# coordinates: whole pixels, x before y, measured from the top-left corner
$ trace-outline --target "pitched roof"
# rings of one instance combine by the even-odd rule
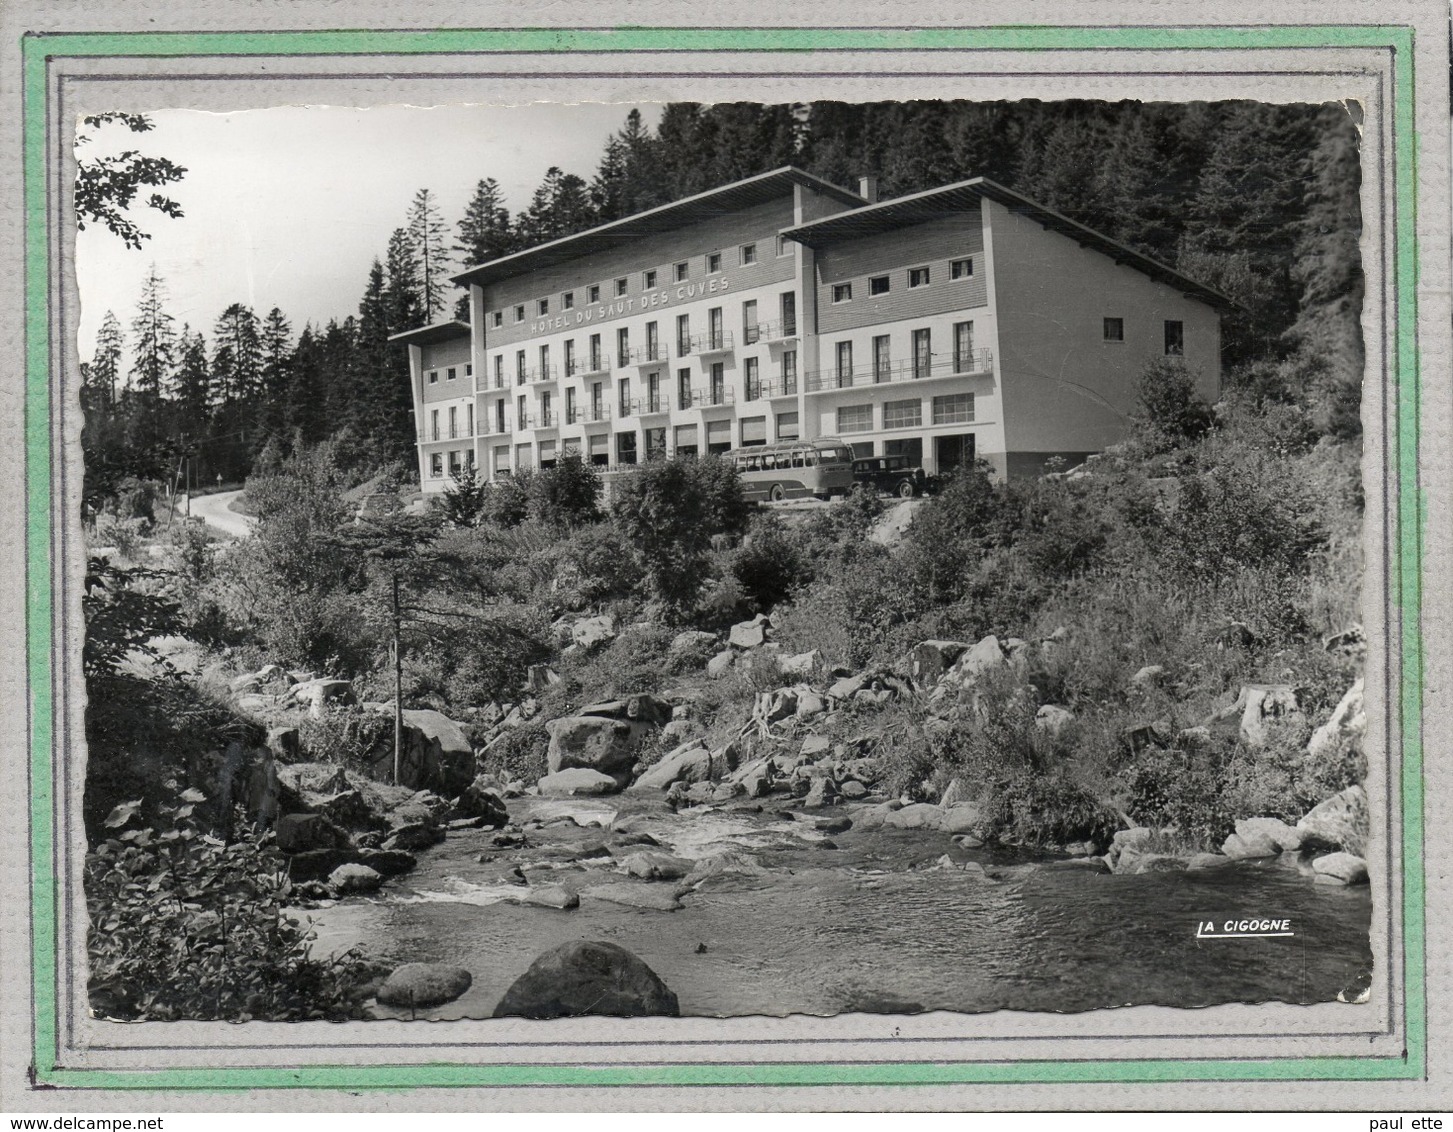
[[[988,198],[1051,229],[1060,232],[1084,246],[1091,247],[1167,285],[1174,286],[1187,295],[1224,310],[1236,305],[1231,299],[1164,264],[989,179],[980,177],[876,203],[783,230],[783,236],[816,248],[935,219],[947,213],[977,206],[981,198]]]
[[[477,265],[453,277],[453,281],[461,285],[492,283],[620,246],[633,238],[668,231],[766,202],[787,194],[796,185],[807,187],[853,208],[865,202],[858,195],[789,165],[635,214]]]
[[[390,335],[388,340],[394,342],[403,342],[413,345],[425,346],[462,337],[468,337],[471,332],[470,323],[458,320],[445,321]]]

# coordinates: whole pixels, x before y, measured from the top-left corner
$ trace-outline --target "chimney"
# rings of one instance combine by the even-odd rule
[[[865,175],[859,177],[858,195],[871,204],[878,201],[878,181],[876,176]]]

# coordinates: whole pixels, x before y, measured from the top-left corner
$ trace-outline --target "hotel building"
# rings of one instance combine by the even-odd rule
[[[409,346],[422,489],[438,493],[467,462],[492,479],[518,469],[548,467],[572,449],[605,471],[672,454],[701,454],[796,438],[841,437],[860,455],[908,454],[933,474],[984,458],[1003,476],[1037,475],[1052,456],[1076,463],[1125,437],[1135,407],[1137,378],[1149,360],[1170,356],[1190,367],[1209,402],[1220,395],[1220,294],[992,181],[979,178],[880,202],[869,179],[854,193],[787,166],[470,268],[455,279],[469,290],[470,321],[442,323],[394,336]]]

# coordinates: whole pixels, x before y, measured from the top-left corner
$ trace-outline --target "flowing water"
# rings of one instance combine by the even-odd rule
[[[313,911],[324,949],[359,943],[382,960],[456,963],[473,973],[474,984],[462,999],[426,1013],[430,1018],[487,1017],[503,993],[540,953],[570,939],[610,940],[640,956],[679,997],[682,1014],[715,1016],[1012,1009],[1070,1011],[1131,1004],[1189,1006],[1258,1001],[1316,1002],[1355,997],[1367,984],[1372,961],[1368,938],[1371,904],[1368,888],[1327,887],[1276,863],[1244,863],[1196,872],[1107,875],[1076,866],[958,849],[938,832],[878,829],[824,835],[790,814],[683,810],[616,825],[649,830],[667,849],[696,860],[727,855],[728,869],[683,894],[678,911],[645,910],[593,897],[589,889],[609,882],[667,900],[673,883],[629,881],[599,848],[612,834],[564,821],[527,834],[535,851],[492,853],[490,831],[460,833],[421,856],[419,868],[376,896]],[[1291,919],[1292,937],[1197,940],[1200,922],[1250,918]],[[559,884],[582,893],[580,907],[568,912],[513,903],[521,888],[506,874],[521,862],[532,885]],[[610,821],[609,807],[574,806],[577,820]],[[954,867],[937,864],[947,851]]]

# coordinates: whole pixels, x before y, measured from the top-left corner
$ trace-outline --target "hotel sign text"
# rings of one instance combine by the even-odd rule
[[[730,280],[726,278],[712,278],[698,283],[683,283],[675,287],[655,290],[633,298],[628,297],[564,312],[556,316],[538,318],[529,322],[529,335],[535,335],[643,312],[677,302],[707,297],[728,291]]]

